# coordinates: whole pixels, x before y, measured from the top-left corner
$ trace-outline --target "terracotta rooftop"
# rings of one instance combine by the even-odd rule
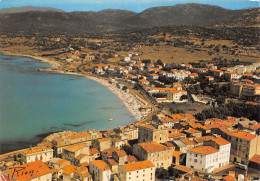
[[[181,165],[178,165],[172,164],[172,167],[177,170],[179,170],[183,172],[190,173],[188,172],[192,172],[195,170],[192,168]]]
[[[170,150],[171,148],[168,147],[158,143],[154,142],[143,142],[145,143],[141,143],[137,144],[140,145],[143,149],[149,153],[157,152],[166,150]]]
[[[61,168],[64,170],[63,173],[64,174],[70,175],[75,172],[77,167],[73,165],[65,165],[65,166]]]
[[[188,150],[188,151],[201,154],[207,155],[215,153],[219,151],[219,150],[211,146],[201,146],[193,148],[192,148]]]
[[[89,155],[91,155],[99,153],[99,151],[95,148],[91,148],[93,149],[89,149]]]
[[[113,159],[109,159],[105,160],[108,164],[113,166],[114,165],[118,165],[118,163]]]
[[[58,160],[56,164],[59,165],[61,165],[67,162],[70,163],[70,161],[63,159],[59,159],[61,160]]]
[[[192,128],[189,128],[186,132],[191,134],[196,133],[201,133],[201,131],[196,130]]]
[[[201,137],[195,138],[194,140],[198,143],[203,143],[204,141],[208,141],[212,139],[213,138],[215,137],[211,136],[203,136]]]
[[[260,155],[255,154],[250,160],[250,161],[260,164]]]
[[[78,144],[76,145],[72,145],[64,147],[63,149],[65,149],[71,152],[75,152],[87,146],[84,144]]]
[[[98,142],[102,142],[111,141],[111,139],[109,138],[101,138],[97,139]]]
[[[117,153],[118,157],[120,157],[127,156],[126,152],[122,150],[118,150],[120,151],[113,151]]]
[[[231,143],[223,138],[219,137],[220,138],[212,138],[211,140],[218,144],[219,145],[226,145]]]
[[[177,157],[183,154],[183,152],[177,151],[173,151],[173,156],[176,157]]]
[[[91,135],[87,132],[81,132],[77,133],[67,136],[67,138],[72,139],[74,139],[86,137]]]
[[[36,178],[47,174],[52,173],[51,169],[45,164],[40,160],[38,161],[37,161],[22,165],[17,168],[8,169],[8,171],[10,174],[12,178],[9,179],[23,181],[31,180]]]
[[[123,166],[126,171],[126,172],[130,172],[132,171],[144,169],[151,168],[155,167],[153,163],[151,161],[147,160],[146,161],[142,161],[128,164],[123,165]]]
[[[108,167],[107,163],[102,160],[93,160],[95,161],[92,161],[91,160],[90,165],[93,165],[100,169],[100,170],[105,171],[110,170],[109,165]]]
[[[136,157],[131,155],[132,156],[128,156],[127,159],[128,163],[137,162],[138,161]]]
[[[248,140],[251,140],[255,138],[255,135],[245,132],[233,133],[229,132],[228,134],[236,137]]]
[[[87,162],[81,163],[82,166],[88,167],[89,165],[89,163]]]
[[[228,175],[222,178],[222,179],[226,181],[236,181],[236,178],[230,175]]]
[[[102,153],[106,153],[108,156],[112,156],[112,152],[114,151],[118,151],[120,149],[116,148],[109,148],[104,150],[103,149]]]
[[[24,150],[23,151],[24,154],[30,154],[42,152],[48,150],[53,150],[48,148],[49,147],[43,146],[41,147],[34,147]]]

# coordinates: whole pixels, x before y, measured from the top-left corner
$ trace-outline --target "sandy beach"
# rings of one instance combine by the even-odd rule
[[[93,77],[92,75],[88,75],[71,72],[70,72],[59,70],[60,64],[47,58],[39,56],[28,55],[22,54],[18,54],[7,51],[2,51],[2,53],[9,55],[24,56],[39,60],[43,62],[50,63],[48,64],[52,65],[52,69],[46,69],[46,71],[64,74],[75,75],[83,76],[87,78],[97,82],[103,85],[109,89],[111,91],[119,98],[130,113],[134,116],[137,121],[140,121],[146,117],[150,112],[142,112],[141,113],[140,108],[144,101],[141,102],[133,93],[129,92],[125,92],[125,91],[118,88],[117,87],[115,83],[110,84],[107,79],[100,78],[93,74]]]

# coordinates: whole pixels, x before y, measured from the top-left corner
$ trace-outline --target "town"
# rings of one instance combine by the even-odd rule
[[[162,60],[141,59],[142,54],[139,49],[144,45],[136,45],[124,55],[119,55],[115,52],[109,51],[87,52],[70,47],[52,59],[56,63],[52,68],[39,70],[44,71],[86,75],[95,80],[100,81],[119,95],[122,95],[121,99],[133,114],[138,121],[125,126],[103,131],[91,130],[86,130],[82,132],[66,131],[49,135],[36,146],[0,155],[1,180],[77,180],[91,181],[158,180],[162,179],[175,180],[236,180],[240,181],[258,179],[260,166],[259,107],[260,89],[258,71],[260,63],[252,63],[236,61],[230,61],[228,65],[226,60],[220,58],[215,60],[174,64],[166,63]],[[97,61],[102,58],[107,57],[117,60],[113,63]],[[244,51],[257,51],[253,48],[244,47]],[[95,46],[101,46],[97,42]]]
[[[41,72],[58,73],[80,76],[84,76],[105,86],[118,96],[133,117],[133,122],[113,129],[105,130],[86,129],[85,131],[77,132],[69,130],[50,134],[39,143],[23,149],[14,151],[0,155],[0,180],[9,181],[39,180],[46,181],[56,180],[105,181],[154,181],[187,180],[191,181],[204,180],[234,181],[259,180],[260,176],[260,92],[259,29],[253,26],[243,27],[214,26],[208,27],[193,27],[183,26],[146,28],[148,29],[106,33],[79,34],[58,30],[55,25],[55,31],[60,31],[65,34],[53,33],[40,29],[33,33],[24,31],[12,32],[0,32],[0,51],[6,54],[28,56],[49,63],[52,67],[37,70]]]

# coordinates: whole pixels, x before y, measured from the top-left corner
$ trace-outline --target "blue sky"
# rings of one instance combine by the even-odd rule
[[[192,3],[199,3],[204,4],[217,5],[229,9],[241,9],[255,7],[259,7],[260,0],[0,0],[0,9],[13,7],[30,6],[50,7],[62,9],[69,12],[74,11],[99,11],[105,9],[121,9],[134,11],[136,12],[140,12],[146,9],[151,7],[162,6],[169,6],[177,4]]]

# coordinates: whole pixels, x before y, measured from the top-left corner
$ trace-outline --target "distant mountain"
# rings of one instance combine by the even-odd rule
[[[189,26],[214,26],[218,25],[237,26],[245,26],[258,24],[257,18],[259,13],[259,8],[236,10],[230,10],[215,6],[196,4],[180,4],[182,5],[169,6],[150,8],[140,13],[122,10],[112,10],[110,9],[97,12],[85,12],[81,11],[68,13],[56,10],[44,11],[43,10],[12,13],[4,13],[0,14],[0,32],[11,32],[16,33],[18,32],[28,34],[34,33],[51,34],[75,33],[79,34],[97,32],[107,32],[138,29],[165,26],[178,26],[182,25]]]
[[[7,13],[20,13],[24,12],[33,11],[45,12],[49,11],[62,12],[66,12],[60,9],[58,9],[47,7],[37,7],[27,6],[23,6],[25,7],[21,7],[5,8],[0,10],[1,15],[2,14]]]

